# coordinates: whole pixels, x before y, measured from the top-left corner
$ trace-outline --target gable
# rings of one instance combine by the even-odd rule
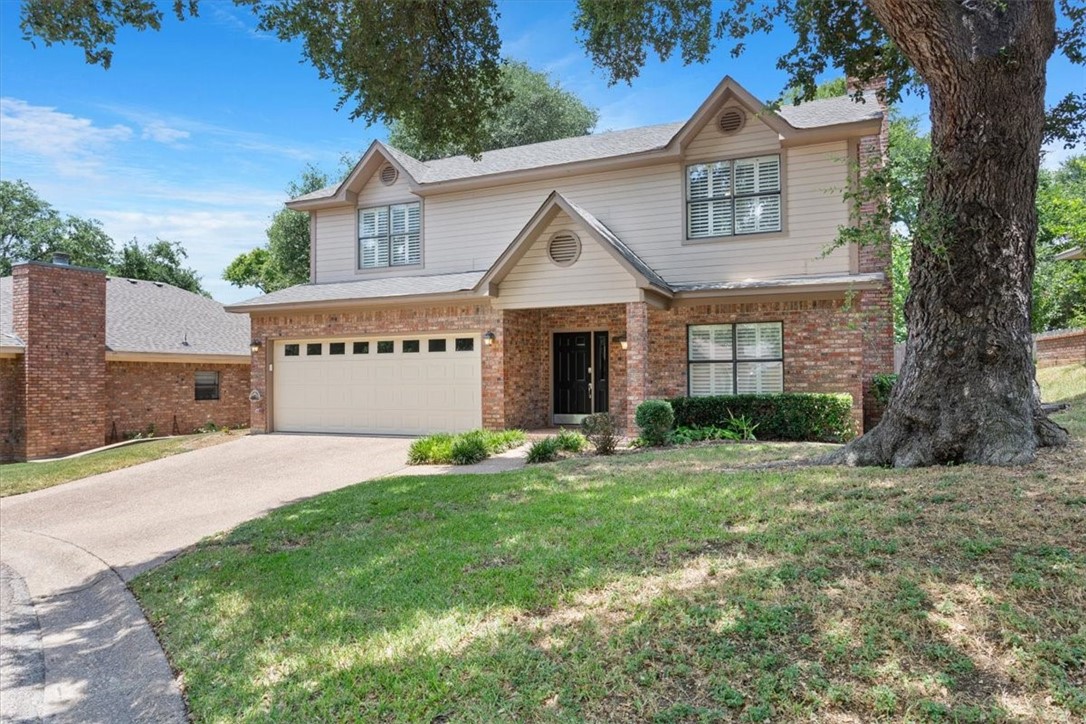
[[[413,192],[406,175],[390,164],[381,164],[377,169],[361,187],[357,194],[357,206],[361,208],[414,201],[419,199]],[[385,184],[382,174],[386,168],[392,168],[396,173],[395,181],[390,184]]]
[[[589,229],[563,210],[559,210],[550,222],[539,229],[520,258],[499,283],[494,303],[496,308],[503,309],[549,307],[639,301],[641,293],[634,277],[596,239]],[[579,254],[571,264],[560,265],[551,259],[549,250],[552,239],[561,232],[572,233],[579,242]]]
[[[757,155],[769,152],[778,152],[780,148],[779,134],[767,125],[764,117],[735,102],[725,103],[718,111],[710,114],[702,127],[690,140],[684,150],[684,156],[687,161],[712,160]],[[740,113],[743,120],[743,126],[735,132],[727,133],[721,130],[718,122],[725,113]]]

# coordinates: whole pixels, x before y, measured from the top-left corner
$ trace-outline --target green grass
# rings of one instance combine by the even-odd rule
[[[242,434],[235,431],[203,434],[149,441],[121,447],[68,460],[31,463],[16,463],[0,465],[0,497],[30,492],[98,474],[131,466],[233,439]]]
[[[1086,458],[1081,437],[1069,448],[1044,452],[1035,466],[1013,469],[966,466],[909,471],[809,467],[750,470],[750,462],[812,456],[827,446],[753,443],[566,460],[507,474],[383,479],[291,505],[216,538],[135,581],[133,587],[180,672],[195,721],[718,721],[904,720],[915,721],[1079,720],[1086,715],[1086,538],[1086,503],[1080,477]],[[1068,427],[1086,424],[1085,404],[1057,417]]]
[[[412,465],[433,464],[470,464],[479,460],[469,454],[476,450],[485,457],[503,452],[523,444],[527,438],[525,432],[518,430],[503,430],[499,431],[481,430],[475,430],[455,435],[442,433],[416,439],[409,448],[408,461]]]

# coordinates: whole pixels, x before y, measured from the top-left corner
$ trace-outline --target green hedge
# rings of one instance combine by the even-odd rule
[[[851,395],[845,394],[784,393],[770,394],[700,397],[681,397],[670,400],[675,416],[675,425],[689,427],[726,427],[731,416],[745,416],[757,424],[756,435],[759,440],[812,441],[842,442],[854,436]]]

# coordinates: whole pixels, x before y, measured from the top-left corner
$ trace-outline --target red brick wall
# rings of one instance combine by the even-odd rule
[[[359,335],[424,333],[441,331],[494,332],[497,338],[493,347],[482,347],[483,403],[483,424],[493,429],[506,426],[504,398],[505,381],[502,359],[505,343],[501,314],[491,310],[488,303],[425,307],[407,307],[325,313],[285,313],[274,315],[252,314],[251,319],[252,337],[263,342],[260,351],[253,355],[251,387],[261,393],[261,399],[251,405],[251,429],[255,432],[268,432],[269,391],[267,381],[267,353],[270,341],[279,338],[314,338]]]
[[[236,427],[248,425],[250,409],[249,398],[249,365],[231,364],[108,362],[107,367],[107,413],[103,435],[109,439],[124,439],[153,425],[156,435],[188,434],[209,422],[222,426]],[[195,371],[214,371],[219,373],[220,400],[195,400]]]
[[[649,309],[649,398],[664,398],[687,395],[687,324],[725,324],[782,321],[784,336],[784,391],[789,392],[819,392],[848,393],[853,396],[853,417],[859,430],[862,422],[862,397],[861,374],[864,362],[864,339],[854,311],[845,308],[843,300],[804,300],[749,303],[733,303],[675,307],[670,310]]]
[[[1036,367],[1048,367],[1066,365],[1078,363],[1086,363],[1086,328],[1052,332],[1035,335]]]
[[[25,390],[25,383],[23,367],[23,356],[12,359],[0,359],[0,461],[8,461],[25,458],[25,412],[24,408]]]
[[[103,442],[102,423],[105,416],[105,274],[98,271],[30,262],[13,267],[13,330],[25,342],[25,457],[36,458],[68,454],[100,446]]]

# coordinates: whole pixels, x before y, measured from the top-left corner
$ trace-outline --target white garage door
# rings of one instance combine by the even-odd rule
[[[462,431],[481,427],[481,342],[478,335],[459,333],[397,337],[380,337],[275,341],[273,359],[273,426],[276,431],[405,434]]]

